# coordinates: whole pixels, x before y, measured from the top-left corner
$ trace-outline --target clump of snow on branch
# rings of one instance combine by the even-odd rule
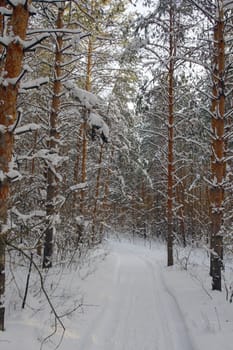
[[[27,214],[23,214],[15,207],[13,207],[10,212],[14,214],[26,224],[28,220],[29,220],[35,217],[39,217],[39,218],[47,216],[46,215],[46,211],[40,210],[34,210],[30,212]]]
[[[15,135],[23,134],[23,133],[35,131],[40,129],[41,127],[41,125],[40,124],[30,123],[28,124],[27,124],[23,126],[16,128],[14,132]]]
[[[31,89],[35,88],[39,88],[43,85],[48,83],[49,82],[49,78],[47,77],[43,77],[36,79],[25,82],[22,83],[20,88],[20,92],[23,92],[21,91]]]
[[[101,134],[102,132],[104,136],[107,141],[109,138],[109,128],[100,115],[96,113],[92,112],[91,112],[88,119],[88,124],[89,122],[90,127],[93,127],[99,130]]]
[[[79,101],[82,106],[88,109],[90,109],[98,107],[101,103],[101,99],[97,96],[94,94],[83,89],[79,88],[76,86],[71,82],[66,82],[64,85],[68,91],[69,91],[71,96],[75,99]]]
[[[17,166],[14,157],[10,163],[9,162],[9,167],[7,172],[0,170],[0,182],[4,182],[6,179],[12,181],[17,181],[22,179],[22,176],[20,172],[18,171]]]
[[[83,182],[85,183],[80,183],[70,186],[69,190],[72,191],[78,191],[78,190],[86,188],[88,184],[86,183],[88,182]]]
[[[12,10],[10,10],[4,7],[0,7],[0,14],[3,15],[8,16],[12,15]]]

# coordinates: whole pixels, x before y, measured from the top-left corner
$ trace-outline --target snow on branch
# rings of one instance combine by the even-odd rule
[[[233,9],[233,0],[223,0],[223,6],[226,10],[230,10]]]
[[[84,189],[88,186],[87,182],[83,182],[85,183],[80,183],[70,186],[69,190],[71,191],[71,192],[80,190]]]
[[[7,0],[7,1],[11,6],[15,7],[19,5],[24,5],[22,6],[26,5],[27,1],[28,0]]]
[[[11,210],[11,213],[15,214],[20,220],[25,223],[29,220],[35,217],[40,217],[38,218],[45,217],[46,215],[46,211],[40,210],[34,210],[27,214],[23,214],[19,212],[19,210],[15,207],[14,206]]]
[[[4,75],[0,79],[0,84],[5,87],[9,86],[10,85],[16,86],[19,83],[26,73],[31,72],[32,72],[31,68],[27,65],[24,65],[22,70],[21,72],[17,77],[13,78],[4,78]],[[6,72],[3,73],[6,74],[8,73]],[[44,79],[46,78],[41,78]]]
[[[8,9],[4,7],[0,7],[0,14],[5,16],[9,16],[12,15],[12,10]]]
[[[71,82],[68,82],[64,83],[65,88],[68,90],[73,98],[79,101],[82,106],[88,109],[91,109],[97,107],[101,104],[101,102],[100,98],[92,93],[80,88],[79,88],[76,86]]]
[[[14,132],[15,135],[19,135],[27,132],[30,132],[38,130],[42,127],[41,126],[40,124],[30,123],[28,124],[27,124],[21,127],[16,128]]]
[[[40,150],[31,156],[26,155],[18,156],[17,158],[19,161],[26,160],[41,159],[48,163],[49,166],[57,167],[59,165],[63,162],[69,159],[68,158],[67,156],[60,156],[56,153],[52,153],[48,150],[46,149],[42,149]]]
[[[7,3],[13,7],[14,8],[18,6],[18,5],[22,5],[29,11],[30,15],[33,15],[37,13],[37,10],[32,4],[28,3],[28,0],[7,0]]]
[[[22,179],[22,176],[18,170],[11,168],[13,169],[11,169],[5,174],[7,179],[12,181],[12,182],[17,180],[17,181]]]
[[[22,40],[19,36],[15,35],[8,35],[0,36],[0,44],[6,47],[11,43],[13,42],[22,45],[22,46],[25,52],[26,51],[30,49],[40,43],[45,39],[49,37],[50,35],[50,33],[46,32],[47,33],[43,33],[37,36],[31,40]]]
[[[5,134],[7,130],[7,128],[4,124],[0,124],[0,134]]]
[[[10,162],[8,171],[6,172],[0,170],[0,183],[3,183],[5,181],[11,181],[11,182],[15,181],[20,180],[22,179],[22,175],[20,173],[16,168],[15,170],[15,164],[14,160]]]
[[[63,179],[60,173],[57,172],[55,167],[53,163],[48,163],[50,162],[46,161],[47,165],[49,168],[49,169],[57,179],[60,182],[62,182]],[[60,157],[57,155],[60,159],[64,160],[64,157]]]
[[[59,28],[48,28],[44,29],[34,29],[29,31],[28,33],[29,35],[33,34],[42,33],[48,34],[46,33],[55,33],[70,34],[75,35],[73,34],[80,35],[82,37],[84,34],[85,36],[88,35],[84,33],[79,30],[75,29]]]
[[[96,113],[92,112],[91,112],[88,119],[88,123],[92,129],[93,137],[95,136],[95,132],[97,129],[100,133],[103,142],[108,142],[109,136],[109,128],[100,115]]]
[[[9,163],[9,166],[8,171],[4,173],[5,177],[7,180],[12,182],[21,180],[22,179],[22,175],[17,169],[17,165],[15,161],[15,159],[11,159],[13,160]]]
[[[196,184],[200,181],[201,177],[200,174],[196,174],[196,176],[193,181],[188,190],[189,191],[193,190],[196,186]]]
[[[54,166],[56,167],[64,161],[68,159],[66,156],[60,156],[56,153],[52,153],[48,150],[45,149],[43,150],[44,149],[40,150],[36,153],[35,152],[34,158],[36,157],[46,160],[44,161],[48,161],[50,166]]]
[[[34,88],[38,88],[37,89],[41,87],[43,85],[47,84],[49,82],[49,78],[47,77],[43,77],[41,78],[40,78],[28,81],[21,84],[20,92],[24,92],[22,91],[32,89]]]
[[[45,39],[49,37],[50,35],[47,31],[46,33],[42,33],[42,34],[36,37],[29,41],[24,41],[23,44],[24,51],[27,51],[31,49],[35,46],[40,43]]]
[[[12,39],[10,38],[12,37],[6,36],[0,36],[0,44],[5,47],[7,47],[10,43]]]

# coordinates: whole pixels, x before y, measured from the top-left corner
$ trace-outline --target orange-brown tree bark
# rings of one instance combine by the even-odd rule
[[[214,32],[214,68],[213,87],[212,116],[211,126],[212,130],[212,151],[211,164],[212,184],[210,190],[211,222],[211,247],[215,253],[212,254],[211,265],[211,273],[213,278],[212,289],[221,290],[221,273],[223,249],[223,239],[222,234],[223,216],[224,194],[224,185],[226,164],[225,155],[224,127],[225,105],[224,80],[225,68],[225,53],[224,30],[224,13],[222,1],[218,1],[218,10],[215,23]]]
[[[17,101],[21,72],[22,74],[22,65],[24,54],[23,41],[25,40],[29,17],[29,8],[31,1],[27,1],[25,5],[19,2],[12,10],[12,15],[9,21],[9,25],[11,28],[11,39],[6,48],[6,53],[5,60],[1,68],[5,70],[4,82],[0,86],[0,94],[1,98],[0,109],[0,125],[1,129],[0,136],[0,170],[1,174],[0,191],[0,267],[0,330],[4,330],[4,312],[5,310],[3,300],[5,289],[5,248],[7,236],[7,229],[5,229],[7,222],[7,213],[9,204],[10,192],[10,185],[9,178],[7,175],[10,170],[10,164],[12,160],[12,156],[14,143],[12,128],[17,118]],[[1,17],[1,26],[3,26],[2,19]],[[15,40],[15,38],[20,38],[20,40]]]
[[[89,115],[89,110],[85,109],[83,113],[83,122],[81,127],[82,129],[82,134],[83,138],[82,143],[82,160],[81,177],[82,183],[85,183],[87,179],[87,153],[88,149],[87,130],[87,122]],[[91,82],[92,72],[92,65],[93,47],[92,38],[89,38],[88,45],[87,58],[86,71],[86,75],[85,90],[89,92],[91,91],[92,81]],[[81,193],[80,210],[82,215],[86,214],[85,213],[85,196],[86,190],[82,188]]]

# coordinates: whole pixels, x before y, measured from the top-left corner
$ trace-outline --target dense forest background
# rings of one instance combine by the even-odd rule
[[[0,216],[1,224],[0,247],[0,328],[4,330],[6,267],[20,259],[22,264],[34,266],[40,274],[58,264],[67,264],[101,242],[106,233],[119,232],[142,237],[147,240],[159,238],[167,241],[168,265],[174,264],[174,245],[205,246],[210,255],[210,273],[213,277],[213,288],[221,290],[221,274],[224,256],[232,253],[233,214],[232,193],[232,96],[233,80],[232,69],[233,19],[232,14],[233,2],[220,0],[107,1],[0,0],[0,100]]]

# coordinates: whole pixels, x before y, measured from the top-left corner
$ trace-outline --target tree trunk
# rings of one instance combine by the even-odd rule
[[[4,330],[4,316],[5,310],[3,302],[3,298],[5,291],[5,238],[2,233],[1,235],[0,233],[0,330]],[[1,35],[3,35],[4,25],[4,16],[0,14],[0,31]],[[2,206],[1,207],[0,210],[0,217],[2,224],[6,219],[6,215],[3,211],[2,213],[1,210]],[[3,7],[6,5],[5,0],[0,0],[0,6]],[[2,56],[3,50],[3,46],[0,46],[0,53]],[[1,66],[0,67],[1,71],[2,71],[4,63],[5,62],[1,62]],[[2,199],[1,187],[0,188],[0,195]],[[0,206],[2,204],[2,200],[1,199]],[[5,170],[1,168],[1,171]],[[2,138],[1,135],[0,138]]]
[[[174,72],[174,12],[172,1],[170,1],[170,25],[169,32],[170,30],[169,47],[169,59],[168,86],[168,165],[167,174],[168,178],[167,183],[167,225],[168,230],[167,235],[167,262],[168,266],[173,265],[173,173],[174,169],[173,160],[173,155],[174,133]]]
[[[96,229],[96,222],[98,207],[98,203],[100,188],[100,184],[102,165],[103,152],[104,148],[104,144],[102,144],[100,148],[98,164],[98,169],[96,181],[95,195],[94,202],[93,214],[92,225],[92,241],[93,243],[95,239]]]
[[[82,136],[83,130],[82,125],[81,125],[77,139],[76,148],[77,153],[76,160],[74,166],[74,171],[73,180],[74,184],[77,184],[80,178],[80,168],[81,154],[80,152],[83,135]],[[77,204],[78,199],[78,195],[77,192],[74,192],[73,197],[74,204],[74,208],[78,209],[78,202]]]
[[[4,329],[5,308],[3,300],[5,292],[5,238],[3,234],[1,232],[0,237],[0,330],[3,331]]]
[[[212,153],[211,162],[212,184],[210,191],[211,221],[211,234],[212,248],[214,252],[211,259],[212,266],[211,271],[213,279],[212,284],[212,288],[215,290],[221,290],[221,272],[223,252],[223,241],[221,229],[223,224],[224,187],[224,183],[226,168],[225,152],[224,131],[225,102],[224,85],[225,55],[224,30],[224,20],[223,5],[221,1],[219,1],[219,8],[218,17],[216,20],[214,31],[215,53],[214,63],[216,64],[216,70],[214,80],[214,85],[213,92],[216,93],[216,102],[212,102],[212,109],[215,105],[215,109],[212,113]]]
[[[82,182],[84,183],[86,182],[86,178],[87,156],[88,143],[87,138],[87,120],[89,116],[89,110],[85,109],[83,115],[84,121],[83,119],[82,130],[83,139],[82,146]],[[92,64],[92,59],[93,49],[92,38],[89,38],[88,45],[87,61],[86,68],[86,80],[85,87],[86,91],[90,92],[91,90],[91,86]],[[86,214],[85,213],[85,196],[86,190],[82,188],[81,192],[81,196],[80,209],[82,215]]]
[[[112,165],[114,153],[114,147],[112,147],[112,149],[108,156],[108,165],[105,173],[105,177],[103,185],[103,199],[101,205],[101,212],[102,222],[100,226],[100,236],[103,236],[104,226],[104,221],[108,219],[111,214],[109,213],[111,209],[113,211],[112,204],[110,209],[110,204],[108,203],[109,191],[109,185],[112,168]],[[134,210],[132,210],[132,215],[134,214]]]
[[[61,81],[62,71],[61,66],[62,60],[62,56],[63,36],[61,33],[56,35],[56,48],[55,55],[54,74],[53,93],[51,110],[50,119],[50,132],[48,144],[48,147],[51,153],[57,154],[58,150],[58,142],[59,134],[57,129],[58,127],[58,118],[60,110],[61,97],[62,85]],[[44,249],[43,262],[43,268],[48,268],[52,267],[52,258],[53,252],[55,223],[54,221],[56,213],[56,198],[58,190],[58,180],[54,172],[49,164],[47,166],[47,195],[46,214],[48,219],[47,226],[45,233]],[[61,3],[58,9],[57,19],[56,24],[57,29],[62,29],[63,27],[64,4]]]
[[[3,299],[5,291],[5,248],[7,231],[3,232],[3,226],[7,224],[7,216],[9,196],[9,189],[10,189],[8,177],[6,175],[9,170],[9,165],[12,159],[13,147],[14,143],[13,134],[11,131],[11,126],[15,123],[17,116],[17,112],[16,108],[19,85],[20,77],[24,52],[21,41],[25,40],[27,27],[28,26],[29,12],[28,8],[30,5],[31,1],[28,1],[25,5],[18,3],[12,10],[12,15],[8,25],[11,27],[11,35],[20,38],[22,40],[13,40],[13,37],[6,49],[6,56],[4,64],[1,68],[6,72],[5,79],[5,85],[4,83],[0,85],[0,94],[1,98],[0,111],[0,124],[2,128],[0,135],[0,172],[2,173],[0,187],[0,259],[0,330],[4,330],[4,317],[5,309]],[[3,24],[3,18],[1,18],[1,31]]]
[[[212,93],[211,112],[214,117],[216,115],[217,105],[217,94],[218,68],[218,44],[219,36],[218,25],[219,24],[215,23],[213,35],[214,45],[213,43],[214,48],[213,57],[213,76],[212,78],[213,82]],[[214,251],[214,241],[215,237],[213,232],[213,228],[212,219],[213,221],[212,212],[212,204],[214,200],[213,198],[212,191],[212,187],[209,192],[210,202],[210,217],[211,221],[210,238],[210,249]],[[214,254],[210,253],[210,276],[213,276],[213,266]],[[212,178],[213,176],[213,166],[215,159],[215,155],[213,151],[212,150],[211,159],[211,166]],[[215,118],[212,117],[211,122],[211,129],[214,130],[215,128]],[[213,144],[213,140],[211,140],[211,144]]]
[[[86,132],[87,132],[87,116],[86,116],[88,112],[86,111],[84,111],[85,116],[84,117],[85,119],[81,126],[82,130],[83,139],[82,140],[82,160],[81,164],[82,166],[81,173],[81,177],[82,183],[85,183],[87,180],[87,170],[86,172],[87,164],[87,152],[88,144]],[[85,189],[81,189],[80,207],[80,211],[83,216],[85,213],[85,209],[84,211],[85,205]]]
[[[178,185],[176,187],[176,199],[178,207],[179,207],[178,212],[178,234],[184,247],[186,246],[186,242],[185,225],[184,211],[185,209],[185,190],[184,192],[185,186],[185,180],[184,180],[186,176],[186,168],[182,169],[181,168],[178,174],[180,180],[181,179],[182,179]]]

